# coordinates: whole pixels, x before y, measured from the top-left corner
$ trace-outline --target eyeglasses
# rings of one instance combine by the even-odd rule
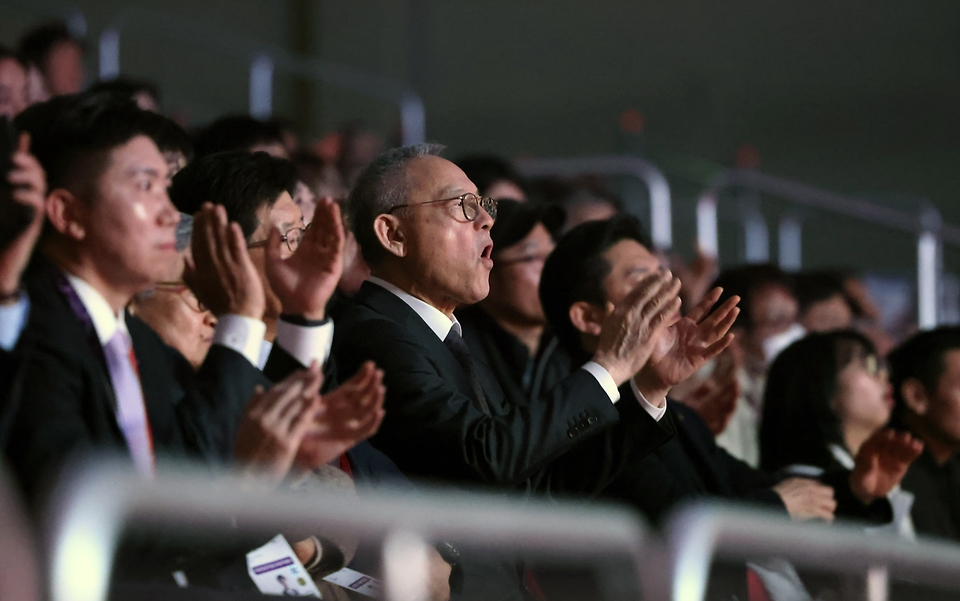
[[[187,306],[196,313],[204,313],[209,309],[201,303],[185,283],[181,282],[160,282],[155,286],[154,290],[168,292],[178,294]]]
[[[400,204],[392,207],[386,214],[390,214],[394,211],[403,208],[446,202],[454,200],[458,200],[466,221],[471,222],[475,221],[479,217],[479,213],[481,206],[495,221],[497,213],[497,201],[489,197],[482,197],[476,194],[470,193],[466,193],[457,197],[435,200],[419,203]]]
[[[282,237],[282,239],[291,252],[295,252],[310,226],[309,224],[301,228],[294,228],[286,232]],[[268,239],[261,240],[247,244],[248,249],[266,246]]]

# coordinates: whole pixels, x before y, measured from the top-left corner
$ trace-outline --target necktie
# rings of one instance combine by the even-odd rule
[[[116,413],[117,421],[124,436],[137,470],[144,474],[153,475],[154,459],[152,438],[147,419],[144,399],[129,334],[119,328],[103,349],[117,401]]]
[[[475,398],[479,402],[481,410],[486,414],[491,415],[473,363],[473,359],[468,347],[458,332],[452,327],[443,342],[452,353],[466,373],[473,389]]]

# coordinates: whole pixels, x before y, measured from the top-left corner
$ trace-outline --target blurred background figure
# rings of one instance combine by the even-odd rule
[[[837,272],[807,272],[798,274],[794,278],[794,288],[799,310],[799,323],[809,332],[823,332],[832,330],[852,328],[854,321],[854,314],[845,292],[843,277]]]
[[[83,41],[74,37],[64,23],[59,21],[51,21],[27,32],[20,41],[19,54],[29,68],[34,68],[40,76],[40,81],[32,81],[31,102],[40,102],[51,96],[74,94],[82,91],[85,81],[86,75],[83,63],[84,53]]]
[[[545,201],[555,203],[562,207],[567,215],[562,231],[566,232],[580,224],[589,221],[605,220],[623,211],[622,201],[608,190],[600,178],[591,176],[585,176],[571,180],[548,178],[534,182],[535,195]]]
[[[127,98],[135,102],[139,108],[154,112],[160,112],[160,92],[158,87],[152,82],[124,77],[120,77],[106,81],[100,80],[89,88],[89,92],[99,92],[110,93]]]
[[[476,186],[479,194],[500,200],[527,201],[529,195],[527,182],[512,165],[509,161],[494,155],[469,155],[454,161]]]
[[[24,66],[15,54],[7,48],[0,46],[0,116],[11,120],[29,105],[29,99],[27,91],[27,78]]]

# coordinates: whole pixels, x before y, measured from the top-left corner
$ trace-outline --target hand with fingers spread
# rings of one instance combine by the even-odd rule
[[[615,307],[611,303],[607,303],[607,312],[601,328],[597,350],[593,357],[593,361],[605,368],[618,386],[634,375],[646,364],[668,323],[668,318],[679,309],[680,300],[677,294],[681,283],[669,274],[654,273],[642,279],[626,298]]]
[[[228,222],[226,211],[223,206],[206,203],[194,217],[192,240],[192,256],[187,259],[183,278],[201,303],[210,309],[215,316],[219,317],[225,314],[234,314],[261,320],[265,310],[265,296],[262,283],[255,266],[250,258],[242,231],[238,224]]]
[[[896,431],[888,428],[879,430],[863,443],[856,455],[854,468],[850,475],[850,485],[853,493],[863,504],[868,504],[892,491],[902,481],[911,463],[923,452],[923,443],[913,438],[909,433]]]
[[[30,139],[28,134],[22,134],[18,141],[18,146],[11,158],[12,168],[7,177],[11,190],[12,201],[4,210],[5,214],[1,216],[5,223],[4,228],[9,227],[16,230],[16,235],[6,248],[0,249],[0,295],[7,297],[13,296],[19,288],[20,278],[28,262],[43,225],[45,215],[44,208],[46,192],[46,179],[44,170],[36,159],[29,151]]]
[[[317,202],[313,220],[293,254],[287,258],[283,257],[282,237],[279,231],[271,231],[267,246],[266,274],[270,286],[281,302],[284,313],[302,316],[310,320],[323,320],[326,305],[335,290],[342,271],[342,259],[345,236],[338,203],[326,196]]]
[[[383,382],[383,371],[376,368],[373,362],[365,362],[353,377],[334,391],[324,395],[321,410],[315,414],[309,429],[301,442],[296,455],[296,464],[299,469],[306,470],[311,469],[335,459],[361,441],[373,435],[377,430],[384,416],[383,403],[386,391]]]
[[[668,328],[653,351],[649,361],[635,377],[636,386],[652,404],[663,398],[673,386],[691,376],[709,360],[716,356],[732,342],[734,336],[728,333],[739,312],[737,305],[740,297],[733,297],[711,313],[710,309],[720,297],[722,290],[717,288],[708,293],[690,312]]]
[[[234,455],[236,460],[250,472],[267,479],[275,484],[282,480],[290,471],[302,441],[312,428],[316,414],[322,410],[322,401],[318,391],[323,379],[319,364],[315,361],[308,369],[295,372],[268,390],[258,388],[245,410],[235,442]]]
[[[796,520],[821,519],[830,522],[834,519],[834,514],[837,506],[833,488],[814,480],[806,478],[790,478],[777,484],[773,489],[781,498],[791,517]]]

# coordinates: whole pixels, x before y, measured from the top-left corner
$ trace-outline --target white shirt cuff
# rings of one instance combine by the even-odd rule
[[[0,305],[0,348],[7,351],[13,350],[22,332],[26,325],[29,313],[29,302],[26,294],[21,294],[17,302],[9,305]]]
[[[219,344],[240,353],[249,360],[252,365],[257,366],[261,347],[266,331],[266,325],[260,320],[234,314],[226,314],[218,319],[213,338],[213,344]]]
[[[663,407],[657,407],[648,402],[644,395],[639,390],[634,380],[631,377],[630,384],[631,390],[643,409],[658,423],[665,414],[667,402],[665,398]]]
[[[613,404],[620,400],[620,394],[615,381],[605,368],[593,361],[589,361],[581,367],[595,377],[598,382],[607,394]]]
[[[280,319],[277,323],[277,334],[275,342],[304,366],[309,366],[314,359],[321,365],[325,363],[331,352],[334,332],[334,325],[332,319],[328,319],[320,326],[302,326],[289,323]]]

